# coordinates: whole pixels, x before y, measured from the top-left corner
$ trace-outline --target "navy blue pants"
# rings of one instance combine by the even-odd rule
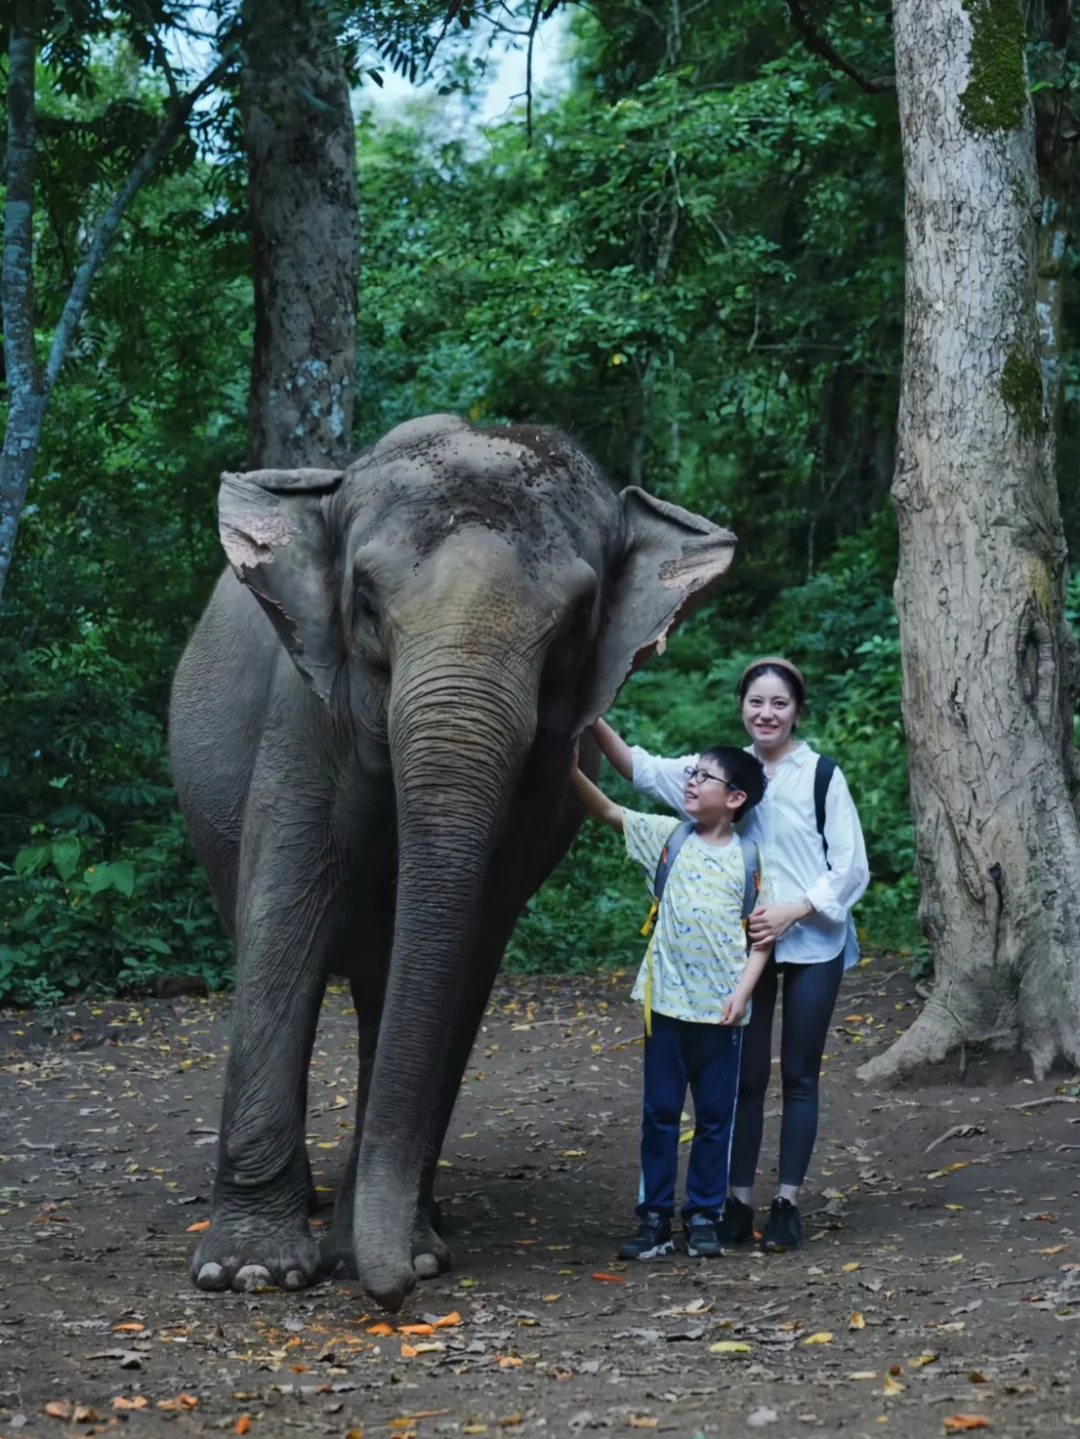
[[[783,974],[781,1054],[782,1106],[778,1178],[779,1185],[801,1186],[805,1178],[816,1139],[819,1109],[819,1080],[822,1056],[843,972],[843,952],[827,962],[805,964],[768,962],[753,992],[751,1018],[746,1026],[737,1118],[731,1156],[731,1184],[735,1187],[753,1187],[762,1140],[765,1099],[771,1073],[772,1028],[779,978]]]
[[[742,1028],[679,1020],[654,1012],[651,1017],[652,1032],[645,1042],[639,1217],[656,1210],[669,1217],[674,1213],[681,1119],[688,1083],[694,1101],[695,1123],[687,1176],[683,1217],[699,1211],[721,1211],[727,1191],[729,1158],[738,1090]]]

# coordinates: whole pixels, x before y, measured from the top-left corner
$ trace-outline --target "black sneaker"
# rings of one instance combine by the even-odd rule
[[[772,1203],[768,1221],[762,1234],[761,1247],[764,1252],[783,1252],[796,1249],[802,1246],[804,1238],[802,1223],[798,1208],[789,1200],[777,1196]]]
[[[751,1242],[754,1236],[753,1229],[753,1211],[752,1207],[732,1197],[727,1197],[721,1217],[716,1225],[716,1237],[722,1248],[731,1248]]]
[[[715,1212],[698,1211],[684,1221],[684,1230],[687,1254],[691,1257],[710,1258],[722,1257],[724,1249],[717,1236],[717,1224]]]
[[[638,1234],[620,1244],[617,1252],[619,1257],[625,1259],[648,1260],[661,1258],[673,1253],[675,1249],[670,1218],[655,1211],[649,1211],[643,1219]]]

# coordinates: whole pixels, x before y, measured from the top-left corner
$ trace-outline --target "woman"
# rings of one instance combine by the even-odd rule
[[[752,914],[748,925],[754,945],[774,944],[774,953],[754,990],[751,1016],[744,1033],[738,1107],[732,1146],[728,1195],[716,1234],[725,1247],[749,1242],[754,1235],[753,1188],[762,1138],[765,1098],[770,1075],[772,1022],[778,988],[783,978],[781,1065],[783,1096],[778,1187],[762,1237],[762,1248],[773,1253],[799,1247],[804,1237],[797,1203],[817,1135],[821,1060],[843,971],[859,956],[849,912],[867,888],[869,871],[859,818],[842,773],[827,760],[815,787],[819,756],[794,733],[805,707],[806,689],[802,673],[787,659],[766,656],[746,668],[737,687],[743,722],[769,779],[764,801],[748,815],[740,830],[759,847],[765,900]],[[616,770],[640,789],[681,813],[685,769],[696,766],[696,755],[664,760],[625,743],[605,721],[598,721],[594,731],[600,748]],[[823,822],[819,831],[817,795],[826,781]]]

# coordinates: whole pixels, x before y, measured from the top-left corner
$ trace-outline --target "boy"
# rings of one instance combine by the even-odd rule
[[[748,950],[742,923],[746,877],[742,846],[732,824],[763,798],[764,770],[756,757],[738,748],[719,746],[704,750],[686,773],[684,808],[693,830],[675,824],[670,817],[626,810],[613,803],[574,766],[570,780],[589,814],[623,833],[629,857],[661,881],[657,923],[632,995],[645,1004],[646,1027],[638,1234],[620,1245],[619,1257],[647,1260],[674,1252],[672,1233],[680,1123],[688,1080],[694,1101],[695,1127],[682,1214],[688,1254],[695,1257],[714,1257],[724,1252],[715,1230],[727,1193],[729,1155],[737,1092],[742,1031],[751,994],[770,954],[769,945]],[[669,869],[668,841],[679,848]]]

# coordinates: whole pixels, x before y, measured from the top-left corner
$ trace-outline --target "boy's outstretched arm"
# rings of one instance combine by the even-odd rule
[[[576,759],[570,773],[571,782],[576,793],[588,812],[596,819],[619,831],[623,828],[622,808],[612,801],[579,770]]]
[[[733,1025],[741,1022],[754,989],[771,955],[773,946],[769,943],[763,946],[756,946],[751,949],[738,984],[726,1004],[723,1018],[720,1022],[725,1025]]]
[[[594,723],[593,733],[601,752],[624,779],[633,782],[633,760],[630,747],[626,743],[605,720],[599,719]]]

